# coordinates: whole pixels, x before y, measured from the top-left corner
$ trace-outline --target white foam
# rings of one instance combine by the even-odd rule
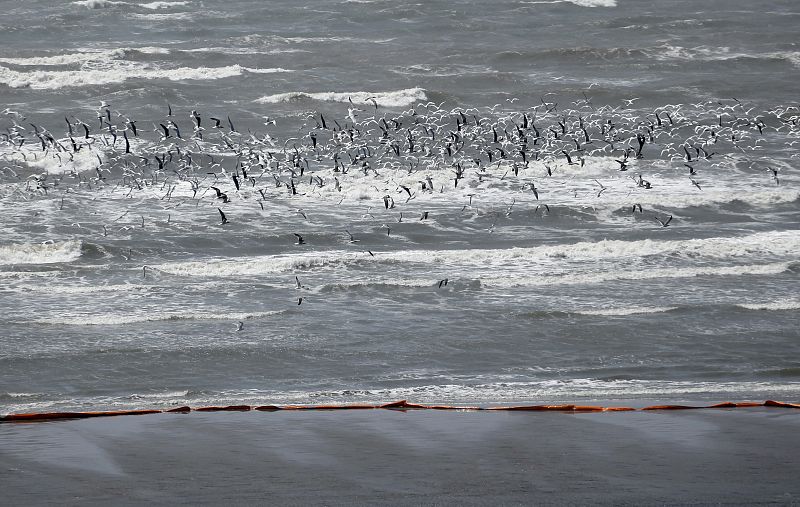
[[[795,300],[788,299],[786,300],[758,303],[745,303],[736,305],[746,309],[755,310],[784,311],[787,310],[796,310],[800,309],[800,300],[794,299]]]
[[[609,308],[586,310],[578,310],[571,313],[578,313],[576,314],[599,316],[625,316],[638,314],[642,314],[665,313],[676,309],[676,307],[630,307],[628,308]]]
[[[570,3],[578,6],[594,8],[597,7],[605,7],[609,8],[617,6],[617,0],[532,0],[524,3],[529,4],[547,4]]]
[[[128,399],[135,399],[158,400],[166,399],[183,398],[189,395],[189,390],[182,390],[178,391],[169,391],[158,393],[144,393],[140,394],[136,393],[130,395]]]
[[[129,4],[129,2],[113,0],[80,0],[71,2],[74,5],[83,6],[92,9],[97,9]]]
[[[785,60],[798,68],[800,65],[800,52],[796,51],[781,51],[762,53],[747,53],[731,51],[729,47],[702,46],[689,47],[675,46],[668,44],[664,44],[646,51],[649,55],[658,60],[679,60],[690,61],[694,60],[707,61],[724,61],[743,58],[762,59],[772,59]]]
[[[311,100],[346,103],[350,101],[359,106],[371,106],[372,101],[367,99],[374,99],[378,105],[386,107],[405,107],[427,99],[425,91],[419,87],[388,92],[367,92],[363,91],[349,92],[292,92],[276,94],[262,97],[253,101],[262,104],[289,102],[303,100]]]
[[[607,7],[609,8],[617,6],[617,0],[566,0],[569,2],[579,6],[586,7]]]
[[[129,65],[116,65],[111,68],[78,70],[18,72],[5,67],[0,66],[0,84],[5,84],[13,88],[28,87],[34,89],[55,89],[93,85],[105,85],[123,82],[130,79],[163,79],[172,81],[195,80],[212,80],[241,75],[245,69],[238,65],[211,68],[207,67],[183,67],[172,69],[156,68],[125,62]]]
[[[83,149],[76,153],[63,153],[49,152],[45,154],[39,151],[21,149],[12,154],[12,158],[19,163],[21,163],[32,169],[42,170],[45,175],[50,174],[79,173],[87,171],[94,171],[98,162],[96,152],[87,149]],[[69,146],[69,140],[60,140],[61,143]]]
[[[13,264],[43,264],[69,262],[76,260],[80,257],[82,244],[80,241],[65,241],[63,242],[33,243],[23,243],[4,245],[0,245],[0,265]]]
[[[800,231],[781,231],[750,234],[746,236],[660,241],[647,239],[634,241],[608,240],[561,245],[500,249],[416,250],[383,252],[373,257],[360,252],[333,250],[291,255],[281,255],[163,264],[155,267],[161,271],[180,276],[231,276],[272,274],[328,267],[337,267],[368,263],[403,263],[436,264],[452,268],[470,269],[477,268],[479,273],[488,271],[485,278],[488,283],[518,283],[518,277],[507,279],[496,277],[492,269],[498,269],[502,274],[514,269],[542,274],[531,279],[538,284],[563,283],[593,283],[607,279],[640,279],[718,274],[736,274],[738,270],[748,270],[753,274],[775,274],[787,269],[788,262],[765,263],[748,266],[695,266],[702,262],[793,257],[800,247]],[[637,271],[631,268],[606,273],[597,271],[599,261],[611,261],[615,266],[648,256],[670,257],[691,261],[693,266],[685,268],[655,268]],[[553,272],[554,268],[561,268],[568,276],[547,274]],[[589,271],[583,275],[580,271],[580,266],[581,262]]]
[[[187,6],[191,3],[188,1],[155,1],[147,3],[137,5],[143,8],[154,10],[167,9],[175,7],[180,7]]]
[[[295,72],[291,69],[277,68],[255,68],[243,67],[244,70],[251,73],[265,74],[272,73],[282,73]]]
[[[788,61],[796,67],[800,67],[800,51],[788,51],[786,52],[780,52],[772,54],[776,57],[782,58]]]
[[[463,402],[505,403],[519,401],[594,399],[615,399],[660,398],[677,396],[684,397],[688,394],[702,395],[736,393],[769,393],[773,392],[792,393],[800,392],[800,382],[713,382],[646,380],[604,380],[592,378],[567,378],[535,381],[508,381],[471,384],[458,383],[417,385],[408,387],[319,392],[288,391],[273,393],[265,393],[273,403],[296,403],[319,402],[319,398],[340,400],[381,401],[389,399],[403,399],[424,403],[429,402],[438,403],[458,401]]]
[[[150,21],[159,21],[170,22],[190,20],[195,17],[195,13],[191,12],[170,12],[166,13],[134,13],[127,15],[132,18]]]
[[[305,53],[310,51],[302,49],[290,48],[259,49],[244,47],[216,47],[205,47],[188,49],[179,50],[186,53],[216,53],[238,55],[243,55],[263,54],[268,55],[288,53]]]
[[[21,66],[54,66],[80,64],[90,61],[118,59],[125,57],[125,49],[120,48],[106,51],[94,50],[90,50],[60,55],[33,57],[24,58],[20,57],[13,58],[9,57],[0,57],[0,62]]]
[[[125,48],[140,52],[144,54],[169,54],[170,50],[167,48],[158,47],[146,46],[147,47]]]
[[[414,250],[383,253],[380,258],[409,262],[455,264],[507,267],[511,263],[534,259],[539,263],[543,262],[611,260],[617,262],[648,256],[672,256],[690,259],[696,262],[701,259],[728,260],[739,258],[776,256],[780,257],[793,256],[800,247],[800,231],[772,231],[742,236],[660,241],[648,239],[635,241],[605,240],[522,248],[449,250]]]
[[[221,313],[203,312],[155,312],[144,314],[95,314],[75,315],[70,318],[54,318],[33,320],[34,323],[57,325],[86,326],[105,325],[122,325],[146,322],[189,320],[220,320],[241,321],[267,317],[283,313],[283,311],[266,311],[264,312],[252,312],[248,313],[242,312]]]
[[[161,264],[153,267],[158,270],[170,274],[180,276],[202,276],[227,277],[251,274],[269,274],[286,272],[330,266],[339,266],[349,262],[357,261],[359,257],[363,258],[364,254],[358,255],[351,252],[341,251],[329,251],[325,252],[293,255],[260,256],[243,259],[225,259],[204,261]]]
[[[611,281],[669,279],[689,278],[705,276],[775,275],[785,272],[789,267],[790,263],[786,262],[742,265],[736,266],[675,268],[668,268],[637,270],[623,269],[584,273],[567,272],[561,275],[550,275],[503,277],[480,277],[481,285],[488,288],[499,288],[506,289],[520,287],[597,284]]]

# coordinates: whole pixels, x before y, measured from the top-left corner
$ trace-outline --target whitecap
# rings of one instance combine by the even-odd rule
[[[91,61],[119,59],[125,57],[125,49],[121,49],[109,50],[89,50],[59,55],[28,57],[0,57],[0,62],[21,66],[55,66],[81,64]]]
[[[86,7],[90,9],[97,9],[110,7],[124,5],[128,5],[129,2],[114,0],[78,0],[71,3],[75,5]]]
[[[264,74],[275,73],[284,73],[295,72],[290,69],[279,68],[281,67],[275,68],[257,68],[241,67],[246,71],[250,73]]]
[[[794,299],[783,300],[757,303],[743,303],[736,305],[740,307],[751,310],[783,311],[790,310],[796,310],[800,309],[800,300]]]
[[[577,314],[597,316],[624,316],[642,314],[665,313],[676,309],[678,307],[623,307],[619,308],[584,309],[572,312]]]
[[[116,325],[122,325],[149,322],[195,320],[218,320],[241,321],[268,317],[283,313],[283,311],[246,312],[217,313],[200,311],[194,312],[156,312],[141,314],[130,313],[120,314],[97,314],[73,315],[68,318],[57,317],[30,321],[39,324],[83,326]]]
[[[137,5],[143,8],[154,10],[164,9],[168,9],[174,7],[182,7],[187,6],[191,3],[188,1],[155,1],[147,3]]]
[[[0,84],[5,84],[13,88],[28,87],[34,89],[55,89],[93,85],[105,85],[123,82],[130,79],[163,79],[172,81],[195,80],[212,80],[241,75],[245,68],[238,65],[234,65],[223,67],[183,67],[172,69],[150,67],[138,65],[121,65],[111,68],[80,70],[19,72],[0,66]]]
[[[373,99],[379,106],[390,107],[405,107],[427,99],[424,88],[413,88],[387,92],[368,92],[364,91],[346,92],[289,92],[265,96],[255,100],[254,102],[265,104],[297,101],[302,100],[310,100],[345,103],[352,102],[360,105],[365,104],[370,105]]]
[[[81,256],[82,242],[73,240],[72,241],[37,243],[23,243],[0,245],[0,265],[15,264],[44,264],[68,262],[76,260]]]

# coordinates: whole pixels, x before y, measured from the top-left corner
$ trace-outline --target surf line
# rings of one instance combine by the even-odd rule
[[[532,405],[492,406],[488,407],[472,406],[432,405],[411,403],[406,400],[401,400],[382,404],[305,405],[262,405],[258,406],[244,405],[210,406],[196,407],[183,406],[165,410],[152,409],[144,410],[20,413],[0,416],[0,423],[14,423],[80,419],[132,415],[144,415],[168,413],[211,412],[233,412],[256,411],[268,412],[285,411],[380,410],[442,410],[463,412],[482,411],[511,411],[571,413],[596,412],[672,411],[679,410],[744,408],[761,407],[786,408],[800,409],[800,404],[770,400],[762,402],[724,402],[711,405],[654,405],[641,408],[566,404],[552,405]]]

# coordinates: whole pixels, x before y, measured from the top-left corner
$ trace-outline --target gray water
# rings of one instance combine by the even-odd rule
[[[198,1],[149,2],[93,0],[82,2],[4,2],[0,19],[0,224],[0,411],[162,407],[216,403],[315,403],[395,400],[490,403],[599,400],[800,399],[799,166],[800,5],[795,1],[436,1]]]

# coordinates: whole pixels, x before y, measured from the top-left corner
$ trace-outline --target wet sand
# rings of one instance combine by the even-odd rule
[[[362,505],[633,504],[719,503],[728,504],[800,504],[800,410],[759,407],[668,412],[574,413],[460,412],[375,410],[336,412],[273,412],[162,414],[82,420],[0,424],[0,482],[4,505],[177,503],[182,504]]]

